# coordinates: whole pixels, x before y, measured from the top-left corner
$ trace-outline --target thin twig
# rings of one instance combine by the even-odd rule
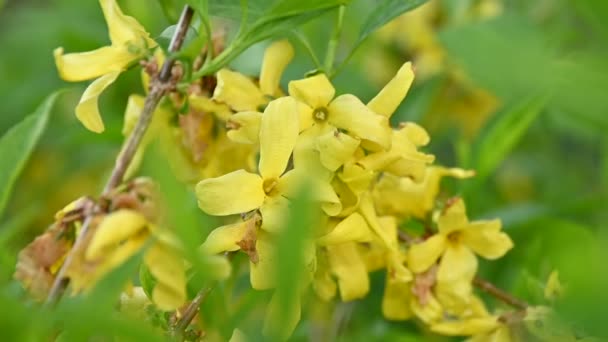
[[[203,288],[199,291],[194,299],[190,303],[184,312],[182,316],[176,324],[172,331],[172,336],[174,339],[181,340],[187,328],[190,324],[198,312],[201,304],[210,292],[211,292],[212,288],[211,286]]]
[[[473,284],[481,290],[514,307],[521,310],[525,310],[529,305],[529,304],[515,297],[486,280],[479,277],[474,277]]]
[[[46,301],[46,305],[52,305],[60,299],[69,283],[66,272],[74,260],[76,252],[85,239],[95,215],[107,211],[107,200],[117,186],[121,184],[130,163],[152,119],[154,111],[159,102],[166,92],[174,86],[175,80],[171,80],[171,71],[175,62],[174,58],[168,58],[163,65],[158,77],[151,82],[151,89],[145,100],[144,107],[135,127],[127,139],[116,161],[110,177],[105,186],[101,195],[101,200],[85,218],[80,233],[57,274]],[[183,10],[176,30],[169,47],[170,52],[176,52],[181,48],[193,15],[193,9],[186,5]]]

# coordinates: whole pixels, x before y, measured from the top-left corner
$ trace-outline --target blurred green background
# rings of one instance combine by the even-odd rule
[[[560,305],[568,322],[585,333],[607,337],[605,324],[608,282],[608,226],[608,75],[608,0],[506,0],[500,1],[440,0],[410,13],[383,28],[360,46],[334,80],[339,93],[353,93],[365,100],[371,99],[403,62],[413,59],[418,78],[396,116],[395,121],[417,121],[430,131],[432,140],[428,150],[436,154],[439,164],[477,169],[479,175],[473,180],[446,183],[445,194],[465,196],[471,218],[500,217],[516,246],[505,258],[490,266],[482,262],[481,274],[532,303],[542,303],[542,288],[550,271],[558,268],[569,293]],[[62,0],[4,0],[0,10],[0,136],[36,108],[49,93],[62,87],[71,89],[57,103],[48,128],[19,181],[4,217],[0,217],[0,229],[20,232],[10,237],[10,250],[3,251],[2,274],[3,283],[12,274],[16,252],[51,223],[53,213],[75,198],[98,193],[121,143],[122,116],[128,95],[142,92],[138,70],[129,71],[101,97],[101,106],[107,130],[99,136],[86,130],[76,121],[72,110],[86,84],[67,84],[59,79],[52,58],[52,49],[62,45],[66,51],[86,51],[106,44],[107,30],[96,1]],[[379,304],[383,288],[381,275],[376,275],[372,294],[366,300],[340,306],[344,340],[366,340],[382,338],[414,342],[414,324],[383,322]],[[156,1],[119,0],[124,11],[136,17],[156,38],[170,23]],[[355,42],[359,28],[375,1],[355,0],[347,8],[343,36],[339,46],[338,60],[345,58]],[[323,55],[335,12],[311,21],[301,29],[318,55]],[[254,46],[232,63],[232,67],[254,76],[258,72],[265,43]],[[315,67],[301,45],[293,39],[297,53],[283,80],[299,78]],[[294,337],[304,339],[310,327],[304,321]]]

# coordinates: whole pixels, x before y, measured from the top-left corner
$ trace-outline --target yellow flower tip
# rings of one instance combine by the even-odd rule
[[[145,229],[147,222],[146,218],[141,213],[131,210],[121,209],[106,216],[99,225],[86,251],[85,258],[89,260],[94,260],[101,257],[109,251],[116,247],[123,241],[138,234],[141,230]]]
[[[559,274],[557,270],[553,270],[550,274],[548,278],[547,283],[544,290],[544,297],[548,300],[553,300],[557,299],[563,295],[564,290],[559,278]]]
[[[294,53],[294,49],[288,40],[284,39],[273,43],[266,49],[260,75],[260,88],[263,94],[278,97],[280,94],[279,83],[284,70],[288,64],[293,59]]]
[[[199,206],[202,210],[211,215],[222,216],[237,214],[247,212],[260,207],[263,203],[266,196],[263,187],[263,180],[259,175],[250,173],[243,170],[238,170],[216,178],[211,178],[203,180],[197,184],[195,189]]]
[[[83,94],[75,110],[76,116],[86,128],[96,133],[102,133],[104,130],[104,126],[98,106],[98,101],[99,97],[104,90],[116,80],[120,73],[120,71],[112,72],[98,78],[89,85]]]
[[[406,96],[414,80],[414,74],[411,62],[407,62],[401,67],[397,73],[378,94],[378,95],[371,100],[367,105],[373,112],[390,118]]]
[[[299,80],[289,82],[288,89],[289,94],[298,100],[306,104],[312,109],[321,108],[326,108],[335,95],[335,89],[325,74],[318,74],[313,76]]]

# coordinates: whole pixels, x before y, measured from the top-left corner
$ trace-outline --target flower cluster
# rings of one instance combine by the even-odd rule
[[[389,119],[406,95],[415,77],[410,63],[404,64],[390,82],[367,105],[352,94],[335,96],[336,91],[324,73],[289,82],[286,96],[278,90],[278,72],[273,72],[273,87],[265,86],[268,64],[264,63],[259,84],[243,75],[225,69],[218,73],[218,84],[212,100],[225,103],[238,112],[229,117],[228,137],[236,142],[255,146],[260,156],[257,168],[250,170],[241,169],[217,177],[204,179],[195,186],[200,208],[208,214],[219,216],[242,215],[233,222],[213,230],[202,246],[204,253],[216,254],[241,250],[249,255],[251,287],[260,290],[276,288],[276,237],[289,228],[286,224],[291,202],[304,184],[312,191],[312,198],[321,213],[320,223],[310,228],[311,240],[305,243],[305,281],[321,299],[330,300],[338,294],[343,302],[365,297],[370,289],[369,272],[385,268],[387,276],[382,309],[386,319],[403,320],[415,317],[430,325],[433,331],[450,335],[502,333],[498,317],[488,313],[480,299],[473,294],[472,282],[477,270],[477,255],[489,259],[499,258],[513,246],[509,237],[504,233],[498,220],[469,222],[463,200],[458,198],[447,201],[441,209],[435,206],[441,178],[445,176],[464,178],[474,176],[471,171],[433,166],[434,156],[419,150],[429,142],[429,136],[422,127],[410,121],[391,128]],[[430,225],[428,234],[402,242],[398,225],[411,219],[425,220]],[[293,313],[281,320],[288,336],[300,318],[299,298]],[[291,47],[285,42],[271,44],[266,56],[284,52],[283,62],[291,55]],[[267,318],[273,310],[274,297]],[[272,64],[284,68],[283,63]]]

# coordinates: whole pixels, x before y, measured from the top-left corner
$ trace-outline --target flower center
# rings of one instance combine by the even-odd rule
[[[447,237],[450,242],[455,244],[458,243],[459,243],[461,235],[459,231],[455,231],[450,233],[449,233]]]
[[[313,119],[318,122],[322,122],[326,121],[328,116],[328,112],[327,108],[323,107],[318,107],[320,108],[316,108],[313,112]]]
[[[271,195],[273,191],[278,183],[279,182],[275,179],[265,179],[263,183],[263,189],[266,195]]]

